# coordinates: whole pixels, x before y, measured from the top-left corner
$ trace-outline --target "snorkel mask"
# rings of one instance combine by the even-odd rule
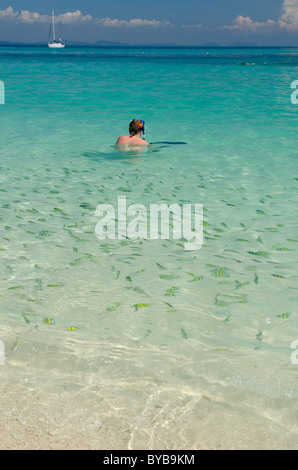
[[[141,131],[142,129],[142,134],[144,137],[145,133],[145,121],[141,120],[142,126]]]

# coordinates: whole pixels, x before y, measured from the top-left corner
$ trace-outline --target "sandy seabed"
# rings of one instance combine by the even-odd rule
[[[84,391],[73,394],[65,394],[59,397],[51,395],[51,390],[47,393],[21,388],[10,391],[2,383],[1,390],[2,397],[0,411],[1,422],[0,433],[0,446],[2,450],[181,450],[228,450],[277,449],[292,450],[297,449],[298,435],[291,430],[283,429],[265,414],[261,417],[251,409],[244,410],[206,395],[188,395],[184,393],[173,394],[173,390],[157,390],[152,394],[148,393],[147,399],[137,401],[144,406],[135,407],[132,415],[130,403],[115,404],[115,398],[111,392],[108,397],[95,391],[87,396]],[[132,400],[141,394],[141,390],[136,390],[131,396]]]

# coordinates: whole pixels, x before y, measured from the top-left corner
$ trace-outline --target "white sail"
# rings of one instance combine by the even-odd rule
[[[56,40],[55,31],[55,20],[54,11],[52,11],[52,19],[53,35],[53,42],[57,41]]]
[[[59,48],[63,48],[65,47],[65,43],[60,38],[58,41],[56,40],[55,21],[55,15],[53,10],[52,13],[52,27],[53,39],[51,43],[49,38],[48,44],[49,48],[55,48],[55,49]]]

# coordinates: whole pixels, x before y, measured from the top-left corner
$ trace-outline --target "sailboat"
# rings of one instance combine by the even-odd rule
[[[55,23],[55,15],[53,10],[52,13],[52,24],[49,35],[49,39],[48,44],[49,48],[63,48],[65,47],[65,43],[60,38],[58,41],[56,40]],[[51,29],[53,34],[53,39],[51,43],[50,40],[50,39]]]

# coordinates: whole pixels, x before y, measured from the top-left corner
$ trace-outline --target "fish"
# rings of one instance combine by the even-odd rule
[[[43,318],[43,323],[51,325],[55,323],[55,321],[51,318]]]
[[[137,311],[141,308],[147,308],[151,305],[149,304],[135,304],[134,307],[135,307],[135,311]]]
[[[169,288],[164,295],[167,296],[174,296],[178,290],[178,288],[176,287],[171,287],[173,288]]]
[[[180,330],[182,334],[182,336],[184,339],[188,339],[188,335],[182,327]]]
[[[114,302],[112,307],[108,307],[107,310],[108,312],[115,311],[117,307],[118,308],[120,306],[120,302]]]

